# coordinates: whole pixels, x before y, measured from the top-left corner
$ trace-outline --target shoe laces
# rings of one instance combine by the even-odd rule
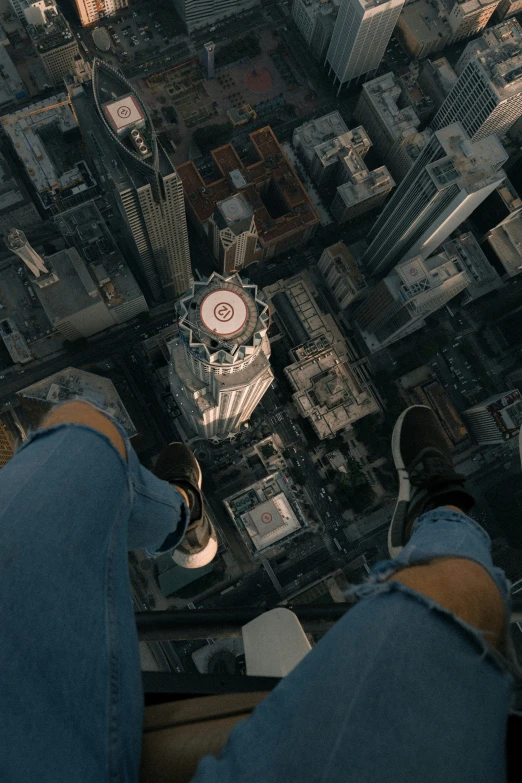
[[[432,489],[445,482],[449,481],[462,480],[463,477],[456,473],[451,462],[447,459],[438,451],[423,453],[409,471],[410,483],[414,486],[426,489]]]

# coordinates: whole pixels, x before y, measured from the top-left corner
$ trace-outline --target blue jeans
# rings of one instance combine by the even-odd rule
[[[0,644],[0,777],[3,783],[59,783],[138,782],[143,706],[140,666],[127,560],[128,549],[159,551],[180,542],[189,512],[179,493],[143,468],[126,440],[127,464],[105,436],[81,425],[61,425],[34,434],[0,473],[0,589],[4,614]],[[400,558],[378,564],[368,582],[353,589],[361,599],[257,709],[251,718],[236,728],[220,756],[203,758],[194,780],[198,783],[282,782],[425,783],[505,783],[505,723],[510,706],[514,667],[509,650],[505,657],[491,651],[476,630],[430,600],[397,582],[381,583],[384,578],[400,568],[439,556],[461,556],[480,562],[496,582],[509,611],[509,585],[502,572],[491,564],[489,536],[465,515],[440,509],[422,517]]]

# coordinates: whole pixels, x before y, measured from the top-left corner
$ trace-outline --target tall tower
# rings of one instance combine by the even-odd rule
[[[173,396],[190,428],[202,437],[224,439],[238,432],[245,425],[273,379],[269,361],[270,346],[267,334],[269,323],[269,309],[255,285],[246,283],[236,274],[225,277],[215,272],[206,281],[196,282],[179,303],[179,336],[169,344],[171,359],[169,378]]]
[[[133,243],[141,268],[154,298],[176,299],[190,287],[192,280],[183,188],[181,180],[165,151],[157,139],[151,120],[143,103],[132,86],[117,69],[96,59],[93,64],[91,85],[75,85],[69,88],[73,107],[85,140],[91,150],[101,181],[105,183],[107,195],[112,191],[118,211],[123,216],[128,235]]]
[[[485,31],[482,37],[468,44],[456,65],[456,72],[461,74],[431,123],[434,129],[439,129],[455,122],[460,122],[465,130],[474,141],[494,133],[502,137],[522,115],[522,28],[516,19],[507,21]]]
[[[376,69],[380,63],[404,4],[404,0],[342,0],[326,57],[327,63],[339,83],[339,92],[344,84]]]
[[[205,73],[207,79],[211,79],[215,78],[215,46],[213,42],[209,42],[204,45],[203,56],[203,61]]]
[[[508,156],[495,134],[472,143],[459,122],[436,131],[383,210],[369,235],[370,244],[362,259],[363,270],[367,274],[382,277],[400,260],[406,260],[419,254],[425,260],[506,177],[502,167]]]
[[[76,9],[82,26],[86,26],[92,24],[101,18],[113,15],[123,8],[127,8],[129,4],[129,0],[75,0]]]
[[[33,249],[22,230],[12,228],[5,239],[7,247],[22,260],[31,273],[35,283],[41,288],[45,287],[57,281],[58,277],[53,270],[47,268],[42,257]]]

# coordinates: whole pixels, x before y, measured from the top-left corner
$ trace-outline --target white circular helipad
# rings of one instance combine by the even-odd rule
[[[200,308],[201,321],[206,329],[219,335],[224,336],[236,333],[243,327],[247,319],[248,312],[246,303],[240,295],[230,290],[214,290],[203,299]]]

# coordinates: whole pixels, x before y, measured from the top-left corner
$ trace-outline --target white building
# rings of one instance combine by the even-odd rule
[[[129,7],[129,0],[75,0],[76,9],[82,26],[87,26],[93,24],[102,18],[114,15],[122,9]]]
[[[46,12],[58,13],[58,11],[55,0],[10,0],[10,3],[19,20],[25,25],[26,23],[33,24],[43,24]]]
[[[186,26],[189,33],[196,29],[209,25],[228,17],[234,16],[258,4],[260,0],[174,0],[174,5],[183,22]]]
[[[380,215],[369,235],[369,246],[362,260],[364,273],[382,277],[399,261],[419,255],[427,259],[438,247],[505,178],[502,166],[507,159],[507,154],[495,134],[472,143],[459,122],[440,130],[436,131]]]
[[[342,0],[326,59],[330,75],[333,71],[335,81],[339,81],[339,92],[344,84],[376,69],[380,63],[404,4],[404,0]]]
[[[371,129],[373,145],[383,158],[386,166],[397,181],[403,179],[432,135],[431,129],[419,131],[421,120],[414,109],[406,100],[403,88],[394,74],[391,72],[364,83],[354,114],[358,122]]]
[[[468,44],[456,65],[459,78],[433,120],[432,127],[438,129],[459,121],[471,138],[476,141],[495,132],[501,138],[522,115],[522,28],[516,20],[510,20],[486,30],[480,38]]]
[[[234,272],[244,268],[254,261],[258,234],[256,226],[253,208],[246,198],[239,192],[217,203],[213,216],[209,219],[210,237],[214,257],[218,262],[218,271],[225,274]]]
[[[375,287],[358,309],[355,315],[355,322],[370,352],[374,352],[403,338],[425,325],[425,318],[442,307],[452,298],[465,289],[469,281],[468,273],[453,261],[439,255],[424,260],[418,256],[401,263]]]
[[[522,397],[517,388],[500,395],[498,394],[492,396],[480,403],[464,411],[462,415],[472,435],[481,446],[499,444],[512,437],[516,436],[519,432],[522,420]]]
[[[270,347],[267,335],[269,324],[269,308],[258,292],[257,286],[244,283],[238,274],[223,276],[214,272],[207,281],[194,283],[191,289],[179,301],[179,336],[169,344],[171,359],[169,378],[173,396],[191,430],[203,437],[223,439],[236,434],[245,425],[273,379],[269,361]]]

